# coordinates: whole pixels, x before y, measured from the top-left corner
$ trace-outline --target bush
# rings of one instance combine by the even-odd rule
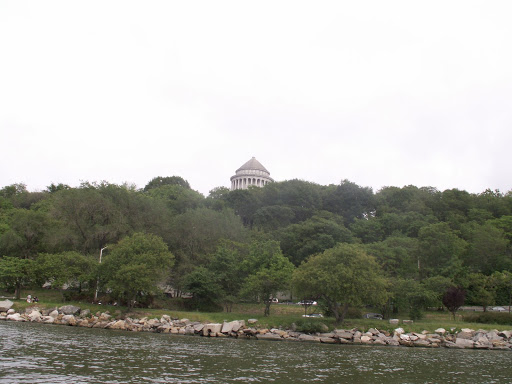
[[[512,315],[508,313],[490,312],[476,312],[472,313],[463,315],[463,321],[469,322],[489,324],[512,325]]]
[[[323,322],[317,321],[310,319],[301,319],[295,322],[296,328],[297,331],[310,334],[324,332],[328,330],[328,328]]]

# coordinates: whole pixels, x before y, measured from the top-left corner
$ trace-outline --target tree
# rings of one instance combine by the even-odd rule
[[[110,252],[105,257],[101,269],[104,286],[112,290],[113,295],[126,302],[129,310],[133,307],[135,300],[144,296],[153,295],[159,290],[158,284],[163,282],[174,262],[174,257],[160,237],[150,234],[137,233],[125,238],[109,248]]]
[[[187,189],[190,189],[190,185],[186,180],[179,176],[163,177],[159,176],[154,178],[144,187],[144,191],[146,192],[152,189],[167,185],[175,185],[180,186]]]
[[[357,218],[361,219],[369,216],[369,214],[375,210],[375,200],[372,189],[369,187],[361,187],[356,184],[345,179],[337,186],[332,185],[327,187],[324,192],[323,201],[323,209],[324,209],[333,213],[342,215],[347,225],[352,222]]]
[[[324,216],[317,215],[300,223],[293,224],[276,233],[276,237],[280,242],[284,255],[297,266],[310,255],[319,253],[333,247],[340,242],[344,242],[349,243],[353,241],[351,232],[340,222],[342,218],[335,217],[332,213],[325,212]]]
[[[264,316],[270,316],[270,307],[272,303],[272,298],[276,296],[278,292],[288,288],[294,268],[292,263],[285,257],[283,256],[278,243],[274,241],[268,241],[264,242],[254,242],[250,245],[249,254],[242,267],[248,275],[241,292],[247,296],[257,297],[263,301],[265,305]]]
[[[222,297],[223,295],[222,289],[216,278],[215,274],[204,266],[199,266],[189,273],[184,278],[184,288],[186,292],[192,294],[193,308],[205,311],[216,309],[217,303]]]
[[[483,311],[485,312],[488,306],[494,305],[496,300],[496,288],[497,282],[493,276],[487,276],[483,274],[479,273],[470,273],[467,279],[469,283],[467,290],[467,297],[468,301],[474,305],[479,305],[483,307]]]
[[[336,324],[340,324],[344,319],[349,307],[366,304],[383,304],[387,298],[387,283],[379,266],[373,257],[367,254],[361,245],[339,244],[335,247],[327,250],[320,254],[311,257],[294,272],[293,285],[298,293],[304,297],[316,297],[325,300],[330,312],[334,314]]]
[[[34,260],[15,257],[3,256],[5,257],[0,258],[0,281],[6,288],[14,288],[15,298],[19,300],[21,296],[21,288],[34,279]]]
[[[442,299],[443,305],[452,313],[454,321],[455,319],[456,313],[459,308],[464,305],[466,295],[466,291],[462,288],[452,286],[447,289]]]
[[[461,263],[462,257],[467,247],[467,243],[454,232],[447,223],[437,223],[423,227],[419,232],[419,262],[420,276],[424,278],[436,275],[440,275],[448,277],[452,277],[458,272],[457,269]]]
[[[37,278],[41,284],[48,282],[55,288],[60,289],[64,295],[64,286],[75,287],[81,292],[85,283],[90,282],[96,279],[96,262],[91,258],[74,251],[69,251],[55,254],[40,254],[36,262]]]

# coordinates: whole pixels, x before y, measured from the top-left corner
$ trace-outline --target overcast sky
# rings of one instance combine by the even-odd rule
[[[0,187],[21,181],[30,191],[41,190],[53,182],[77,186],[82,181],[130,182],[141,188],[154,177],[180,175],[203,194],[218,186],[229,186],[236,169],[255,156],[277,181],[297,178],[325,185],[347,179],[377,191],[384,186],[431,186],[440,189],[458,188],[479,194],[487,188],[511,191],[512,95],[512,1],[500,1],[179,1],[146,2],[114,1],[0,1]]]

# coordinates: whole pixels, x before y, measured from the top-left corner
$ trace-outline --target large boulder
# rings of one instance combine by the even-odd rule
[[[67,315],[74,315],[74,316],[79,314],[81,309],[79,307],[71,305],[66,305],[61,307],[60,306],[59,310],[62,314]]]
[[[4,301],[0,301],[0,312],[7,312],[12,307],[14,303],[12,301],[8,300],[2,300]]]

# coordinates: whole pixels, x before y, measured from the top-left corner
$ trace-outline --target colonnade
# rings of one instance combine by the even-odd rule
[[[260,187],[267,185],[270,181],[261,178],[257,178],[243,177],[244,178],[239,178],[232,180],[231,190],[241,189],[245,189],[252,185]]]

